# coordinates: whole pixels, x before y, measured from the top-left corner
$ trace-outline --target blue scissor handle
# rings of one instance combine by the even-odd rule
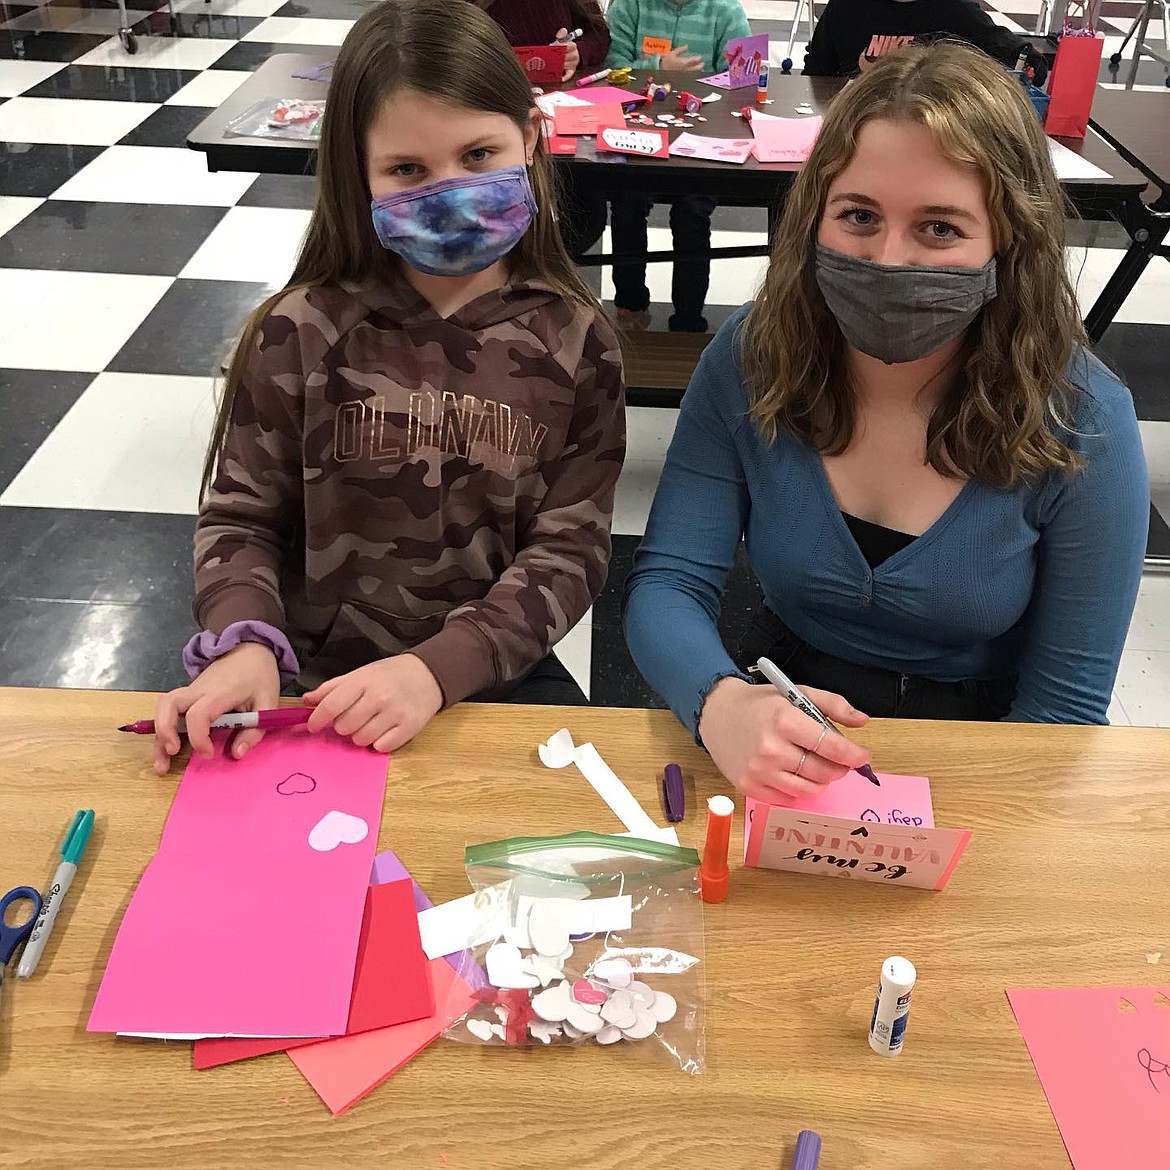
[[[12,889],[0,899],[0,968],[8,963],[19,944],[32,933],[42,907],[42,899],[40,893],[34,888],[25,886]],[[29,900],[33,906],[33,912],[27,921],[18,926],[10,926],[4,920],[9,906],[20,900]]]

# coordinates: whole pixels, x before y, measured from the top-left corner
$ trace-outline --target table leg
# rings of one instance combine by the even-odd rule
[[[1132,88],[1136,81],[1139,66],[1143,51],[1153,0],[1146,0],[1140,18],[1140,22],[1135,36],[1132,61],[1128,77],[1125,86],[1127,90]]]
[[[1085,328],[1091,342],[1095,344],[1099,341],[1134,287],[1152,257],[1156,254],[1170,227],[1170,216],[1162,217],[1145,209],[1149,225],[1136,227],[1131,230],[1131,243],[1117,268],[1084,318]]]

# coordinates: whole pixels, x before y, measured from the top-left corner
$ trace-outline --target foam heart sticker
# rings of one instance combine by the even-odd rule
[[[303,773],[298,772],[287,777],[277,785],[277,793],[283,795],[305,794],[313,792],[317,785],[315,779]]]
[[[309,833],[308,842],[312,849],[324,852],[332,850],[342,843],[355,844],[364,840],[369,831],[368,823],[361,818],[336,810],[332,810],[321,818]]]

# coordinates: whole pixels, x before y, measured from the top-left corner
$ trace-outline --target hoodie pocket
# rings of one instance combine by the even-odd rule
[[[319,648],[302,663],[301,681],[310,687],[373,662],[411,649],[435,634],[443,627],[448,610],[425,616],[407,616],[395,614],[362,602],[347,601],[341,603],[334,619]]]

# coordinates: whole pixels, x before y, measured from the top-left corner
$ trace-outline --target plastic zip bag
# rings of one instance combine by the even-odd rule
[[[478,1004],[443,1032],[448,1039],[477,1045],[530,1047],[599,1044],[656,1053],[687,1073],[698,1074],[704,1065],[703,916],[698,884],[699,857],[695,850],[638,838],[579,832],[557,837],[513,838],[466,848],[465,867],[471,886],[492,904],[493,928],[480,929],[462,956],[460,975],[477,990]]]
[[[284,99],[269,98],[255,104],[227,125],[224,135],[295,140],[313,140],[320,137],[325,101],[294,98]]]

